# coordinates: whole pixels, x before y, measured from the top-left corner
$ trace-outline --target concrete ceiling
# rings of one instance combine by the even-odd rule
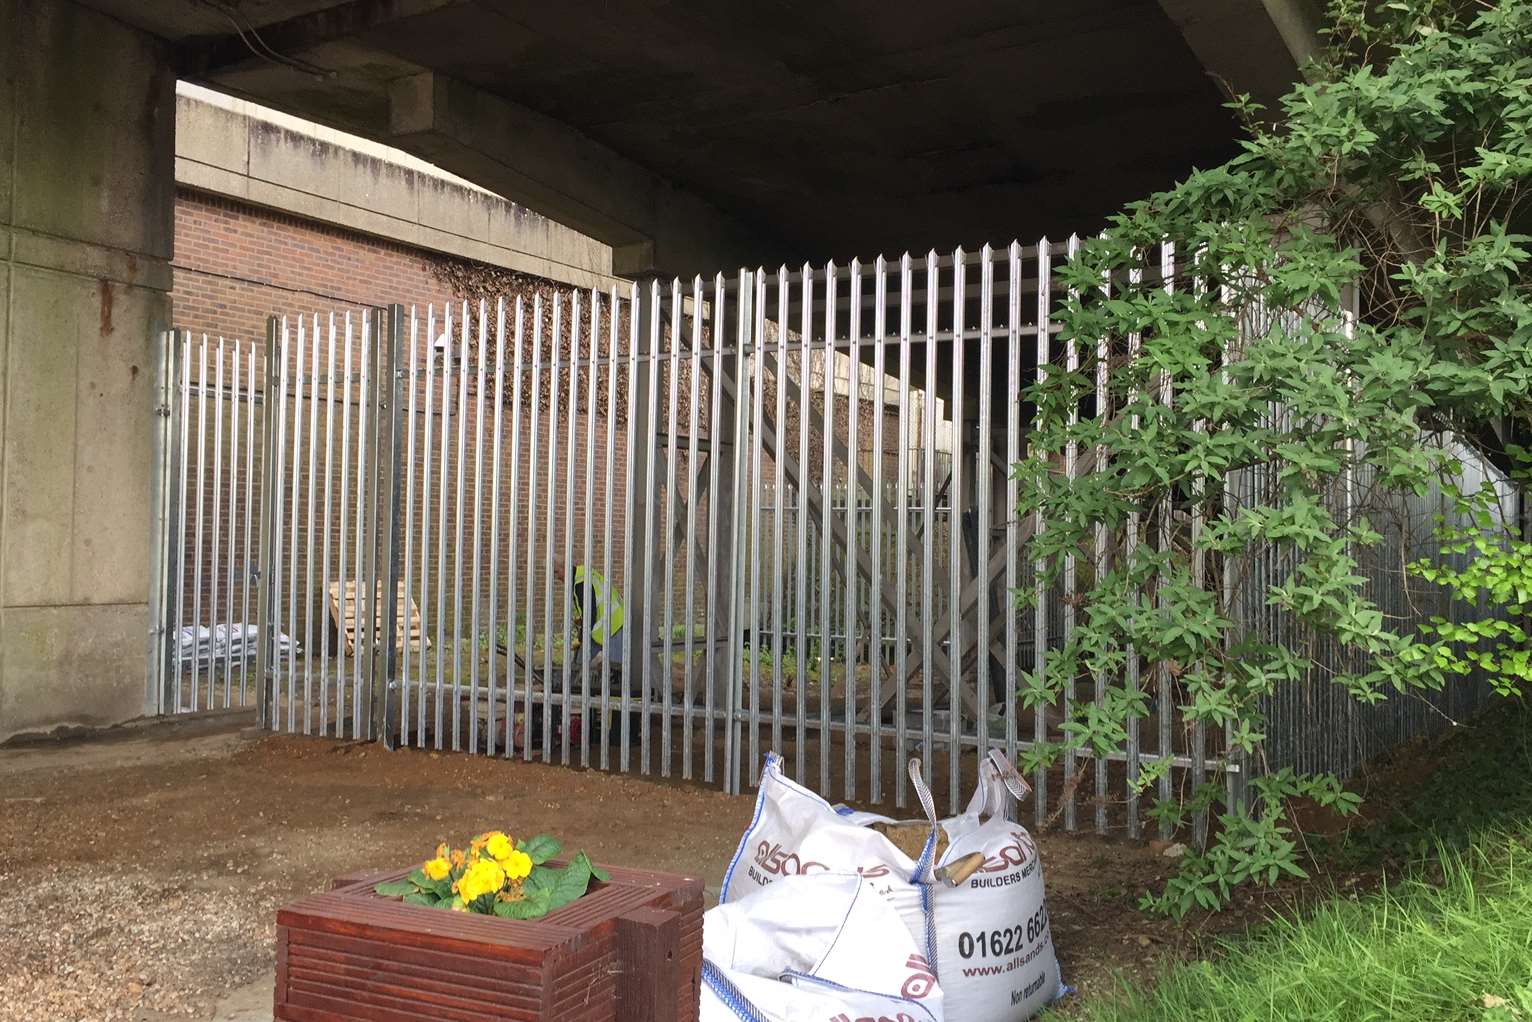
[[[748,3],[562,0],[91,0],[177,43],[189,78],[393,144],[613,244],[617,264],[630,272],[703,270],[743,263],[797,262],[1093,231],[1118,206],[1234,153],[1237,135],[1218,78],[1269,99],[1293,79],[1311,11],[1306,0],[1009,0],[882,0],[758,0]]]

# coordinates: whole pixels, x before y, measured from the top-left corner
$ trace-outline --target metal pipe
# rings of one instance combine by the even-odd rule
[[[581,293],[577,290],[572,293],[570,311],[569,383],[567,419],[568,429],[565,475],[564,563],[566,588],[573,575],[574,487],[577,448],[580,306]],[[560,761],[567,765],[570,759],[572,721],[571,686],[573,651],[569,648],[572,629],[571,617],[574,594],[566,589],[563,605],[563,640],[565,645],[562,668]]]
[[[665,525],[665,569],[661,664],[662,706],[660,771],[662,776],[670,776],[672,753],[674,590],[675,584],[676,550],[672,542],[678,505],[675,495],[676,485],[678,375],[682,303],[679,278],[674,278],[671,283],[669,352],[665,366],[667,377],[667,440],[664,519]]]
[[[775,374],[777,445],[774,455],[776,500],[773,510],[772,603],[773,624],[772,645],[773,677],[771,749],[780,752],[783,746],[783,728],[782,724],[784,675],[782,663],[783,633],[785,628],[783,592],[785,507],[787,492],[785,467],[788,456],[786,449],[787,441],[786,397],[788,373],[787,366],[787,343],[790,289],[786,282],[787,269],[784,263],[777,271],[776,362]],[[802,660],[796,662],[796,669],[801,672]],[[805,426],[799,423],[800,432]]]
[[[636,441],[636,410],[639,321],[639,286],[636,282],[630,285],[629,312],[629,347],[627,361],[627,421],[624,477],[629,491],[624,518],[624,562],[623,585],[631,596],[634,590],[633,581],[634,547],[637,534],[634,511],[637,504],[633,496],[638,484],[633,472]],[[631,684],[632,662],[647,652],[642,643],[642,632],[634,627],[635,619],[630,613],[625,619],[625,652],[621,669],[621,709],[619,770],[627,773],[630,767],[631,731]]]
[[[862,265],[858,259],[853,259],[850,266],[850,320],[847,331],[850,344],[847,365],[847,465],[846,478],[844,595],[845,671],[843,710],[846,731],[843,750],[844,796],[847,800],[856,798],[856,745],[853,728],[856,717],[857,655],[856,622],[858,609],[857,562],[858,550],[856,512],[858,503],[857,476],[860,445],[858,418],[861,359]],[[868,605],[871,612],[877,608],[875,589],[870,587]]]
[[[1063,639],[1066,645],[1072,641],[1077,625],[1076,602],[1078,587],[1078,567],[1076,555],[1072,547],[1064,559]],[[1067,744],[1064,753],[1064,774],[1066,781],[1060,792],[1064,802],[1064,824],[1066,830],[1076,830],[1076,802],[1073,792],[1077,762],[1074,748]],[[1078,443],[1072,438],[1078,423],[1078,403],[1072,401],[1068,417],[1070,437],[1065,446],[1065,477],[1071,484],[1078,473]],[[1071,336],[1065,340],[1065,371],[1072,377],[1079,372],[1079,353],[1077,339]],[[1065,720],[1073,719],[1074,678],[1070,678],[1064,686],[1063,713]],[[1066,257],[1072,264],[1078,257],[1078,237],[1072,233],[1066,243]],[[1076,298],[1076,290],[1070,287],[1069,298]]]
[[[1008,248],[1010,282],[1007,313],[1006,466],[1015,466],[1020,460],[1021,350],[1019,296],[1016,284],[1022,272],[1021,246],[1014,239]],[[1018,612],[1012,599],[1005,600],[1005,701],[1006,754],[1009,761],[1015,762],[1018,750],[1019,724],[1017,712],[1019,681],[1019,661]],[[1006,543],[1005,592],[1013,595],[1020,587],[1018,552],[1020,541],[1018,523],[1019,488],[1013,471],[1006,474]]]
[[[372,376],[373,328],[371,311],[364,309],[361,316],[360,400],[358,418],[356,547],[355,551],[358,583],[354,597],[357,645],[353,661],[352,718],[352,737],[359,740],[367,734],[362,690],[364,677],[363,662],[365,648],[369,657],[373,646],[373,631],[376,619],[371,612],[375,607],[375,582],[371,569],[375,545],[366,541],[373,518],[371,499],[376,464],[369,461],[368,433],[376,427],[372,400]]]
[[[496,307],[493,435],[491,455],[490,539],[489,564],[488,660],[486,674],[487,697],[486,754],[493,757],[496,753],[497,731],[496,721],[497,691],[498,616],[500,568],[499,551],[503,416],[504,394],[504,380],[505,300],[499,297]],[[505,700],[508,708],[512,705],[512,698],[508,687]]]
[[[657,468],[655,455],[658,406],[658,383],[653,374],[659,358],[661,313],[659,281],[652,280],[648,292],[648,339],[647,352],[650,362],[640,384],[646,397],[647,414],[644,420],[645,469],[644,497],[643,580],[641,599],[636,616],[637,632],[635,653],[645,668],[641,674],[640,773],[649,774],[651,767],[650,745],[652,696],[655,684],[663,682],[668,690],[668,678],[662,678],[663,670],[656,662],[653,650],[655,593],[654,560],[656,541]]]
[[[1050,361],[1049,345],[1051,310],[1051,249],[1045,236],[1037,243],[1039,288],[1037,302],[1036,333],[1036,382],[1040,386],[1045,382]],[[1048,646],[1046,564],[1039,556],[1033,561],[1034,581],[1034,672],[1040,688],[1046,681],[1046,655]],[[1047,818],[1047,771],[1040,767],[1034,771],[1033,785],[1036,823],[1040,828]],[[1034,709],[1034,744],[1048,741],[1046,707],[1040,703]],[[1046,527],[1046,521],[1040,509],[1035,512],[1033,535],[1039,549]]]
[[[1129,714],[1126,731],[1127,830],[1130,837],[1137,838],[1141,835],[1140,809],[1137,782],[1141,771],[1140,724],[1137,714]],[[1134,564],[1142,524],[1140,511],[1134,510],[1129,513],[1126,534],[1124,538],[1124,559],[1129,566]],[[1136,692],[1140,685],[1140,660],[1136,648],[1128,646],[1126,659],[1125,684],[1130,691]],[[1127,338],[1127,351],[1129,367],[1140,357],[1141,335],[1131,331]],[[1141,270],[1136,266],[1129,271],[1130,289],[1135,295],[1141,282]],[[1130,414],[1130,432],[1136,434],[1140,425],[1140,418],[1137,412]],[[1136,406],[1140,396],[1136,389],[1130,389],[1127,398],[1129,406]]]
[[[613,569],[613,542],[615,437],[618,427],[617,404],[619,305],[616,285],[611,288],[608,311],[608,362],[605,435],[606,439],[605,459],[602,573],[609,587],[615,589],[616,581]],[[610,768],[610,729],[612,725],[609,680],[603,677],[601,684],[600,768],[605,770]],[[618,629],[619,635],[614,636],[609,626],[608,641],[628,642],[629,636]],[[596,330],[592,330],[592,355],[597,353]],[[595,375],[594,358],[590,372]]]
[[[505,755],[509,760],[514,754],[514,729],[517,716],[516,703],[517,636],[519,625],[517,605],[517,559],[519,535],[518,519],[521,500],[521,424],[523,415],[524,369],[524,310],[522,297],[517,296],[514,307],[514,323],[512,383],[510,501],[507,540],[507,549],[506,684]],[[526,712],[523,718],[523,745],[530,733],[531,679],[529,669],[523,681],[528,694],[525,702]],[[529,509],[529,520],[535,517]]]
[[[421,639],[417,709],[416,743],[418,748],[425,748],[427,725],[427,686],[426,675],[428,664],[426,636],[430,613],[431,581],[431,531],[433,404],[437,387],[435,371],[435,305],[427,305],[425,348],[425,369],[424,434],[422,438],[423,461],[421,475],[421,545],[420,568],[421,575],[420,628]],[[440,670],[435,672],[435,721],[433,729],[438,737],[441,733],[441,713]],[[436,644],[439,658],[441,654],[441,634],[438,628]]]
[[[446,728],[445,709],[445,686],[447,645],[446,614],[447,603],[446,582],[447,577],[448,491],[452,407],[452,339],[453,335],[451,305],[443,304],[443,333],[439,339],[442,345],[441,415],[438,490],[437,617],[436,624],[437,646],[435,688],[436,720],[434,732],[436,749],[444,749]],[[454,692],[453,719],[457,720],[459,711]]]
[[[1098,424],[1104,425],[1110,418],[1110,394],[1108,386],[1109,341],[1105,334],[1096,341],[1094,382],[1095,396],[1095,414]],[[1098,759],[1095,764],[1095,787],[1096,791],[1095,828],[1099,835],[1107,832],[1107,805],[1108,779],[1105,759]],[[1094,532],[1094,586],[1100,587],[1109,569],[1108,538],[1105,523],[1097,521]],[[1099,708],[1106,702],[1107,682],[1105,669],[1098,669],[1095,675],[1095,702]],[[1105,471],[1108,456],[1105,444],[1098,442],[1094,449],[1094,472]],[[1104,301],[1110,299],[1110,272],[1103,273],[1102,296]]]
[[[201,642],[195,639],[202,625],[203,546],[205,475],[204,461],[206,444],[207,335],[203,333],[198,355],[199,362],[197,395],[196,484],[193,565],[193,577],[195,588],[193,594],[193,633],[191,679],[191,711],[195,712],[200,709],[200,680]]]
[[[895,731],[896,763],[908,754],[908,572],[908,537],[910,521],[909,492],[912,479],[907,438],[911,430],[909,419],[913,282],[911,257],[907,251],[900,258],[899,366],[898,389],[898,429],[895,562],[896,582],[895,633],[897,644],[895,648]],[[907,804],[908,772],[896,769],[895,805],[901,809]]]
[[[334,443],[335,367],[336,334],[334,317],[332,312],[328,318],[325,388],[325,442],[322,522],[324,534],[322,544],[320,596],[328,607],[330,584],[329,572],[331,560],[331,527],[333,504],[332,481],[332,456]],[[328,734],[329,682],[329,628],[321,621],[320,690],[320,734]],[[341,721],[337,717],[336,724],[339,733]],[[339,628],[345,628],[342,620]]]
[[[593,521],[595,494],[597,397],[596,357],[600,347],[600,292],[593,288],[591,292],[587,347],[588,351],[585,370],[587,379],[586,398],[586,433],[583,544],[582,560],[588,577],[593,565]],[[580,758],[582,768],[590,765],[592,651],[591,614],[582,613],[583,642],[582,651]]]
[[[696,560],[695,528],[699,501],[699,413],[702,342],[703,287],[700,275],[694,277],[692,298],[690,383],[686,490],[688,509],[684,541],[686,552],[685,615],[683,705],[682,776],[688,780],[694,777],[692,748],[695,689],[694,633],[696,629],[695,580],[700,567]],[[711,637],[705,628],[704,637]]]
[[[217,341],[215,366],[212,501],[212,521],[210,579],[210,631],[208,676],[209,686],[207,708],[214,709],[217,681],[215,676],[216,658],[216,630],[220,623],[220,581],[222,465],[224,459],[223,436],[223,408],[225,345],[224,339],[220,336]],[[225,634],[225,660],[233,647]],[[227,691],[225,691],[224,708],[228,706]],[[227,670],[223,679],[227,687]]]
[[[188,486],[190,442],[190,388],[191,334],[185,331],[180,338],[180,396],[178,406],[179,428],[179,441],[177,452],[179,484],[174,545],[177,552],[175,580],[175,616],[173,649],[175,653],[173,667],[171,713],[183,712],[182,680],[184,676],[185,645],[184,641],[186,590],[184,555],[188,498]]]
[[[552,701],[554,672],[553,656],[554,582],[551,560],[556,547],[556,501],[551,497],[556,493],[560,427],[559,394],[559,357],[562,335],[563,295],[556,292],[553,297],[552,355],[549,378],[548,454],[545,490],[545,532],[550,559],[544,570],[544,638],[542,710],[542,750],[544,762],[553,762],[552,718],[554,710]]]
[[[831,628],[832,550],[832,438],[834,427],[834,350],[837,273],[835,264],[831,262],[825,266],[825,291],[826,295],[822,357],[822,373],[824,408],[822,441],[821,530],[820,680],[820,725],[819,740],[820,778],[819,791],[830,791],[831,692],[833,685]]]
[[[977,535],[975,564],[977,571],[987,573],[990,561],[991,491],[993,440],[991,427],[993,359],[992,345],[994,328],[994,252],[988,244],[981,249],[979,378],[978,391],[978,427],[975,473]],[[977,657],[976,681],[977,749],[980,757],[986,756],[991,744],[990,714],[991,596],[986,587],[981,587],[981,595],[977,605],[976,647]]]
[[[939,283],[937,252],[932,248],[927,255],[925,358],[924,390],[922,405],[922,418],[925,471],[922,501],[922,699],[923,779],[929,788],[933,778],[934,738],[933,701],[934,695],[931,671],[935,665],[932,635],[936,626],[933,599],[936,582],[933,564],[935,484],[935,428],[937,364],[936,343],[939,304],[937,294]]]
[[[305,349],[305,317],[300,315],[297,319],[293,381],[293,420],[292,465],[289,532],[289,579],[288,630],[290,640],[288,660],[287,689],[287,731],[296,732],[297,697],[298,603],[302,597],[299,583],[300,497],[303,484],[302,456]],[[307,635],[302,644],[307,651]]]
[[[373,538],[374,564],[380,555],[383,563],[375,568],[375,591],[381,590],[381,604],[374,619],[380,635],[382,649],[375,652],[371,676],[372,691],[370,736],[392,751],[395,741],[389,725],[389,695],[396,687],[401,581],[399,569],[402,432],[402,374],[400,370],[400,349],[403,345],[403,306],[394,304],[377,312],[378,385],[373,407],[378,413],[375,442],[380,472],[377,478],[377,515]],[[386,313],[388,325],[386,335],[381,324]]]
[[[725,498],[722,479],[725,455],[717,441],[723,431],[722,414],[723,338],[727,328],[725,281],[722,272],[715,274],[712,308],[711,396],[709,417],[710,445],[709,463],[710,479],[707,527],[709,565],[705,591],[705,631],[709,648],[705,671],[704,716],[704,780],[711,783],[714,775],[714,730],[717,683],[717,657],[712,654],[719,640],[714,628],[719,620],[716,561],[719,556],[719,505]],[[725,776],[733,776],[726,763]]]
[[[310,360],[309,435],[307,472],[308,480],[305,522],[305,567],[306,581],[304,655],[304,734],[311,734],[313,713],[313,669],[314,623],[313,619],[314,601],[313,585],[315,573],[314,566],[317,456],[318,411],[320,339],[318,317],[316,312],[312,318],[310,336],[311,349]]]
[[[952,449],[949,494],[948,538],[949,542],[949,610],[951,622],[949,633],[949,740],[949,799],[951,812],[959,811],[962,711],[963,701],[961,664],[963,647],[961,606],[963,551],[962,537],[964,492],[962,475],[964,418],[965,414],[963,393],[965,344],[962,339],[966,296],[966,261],[960,248],[954,254],[954,295],[952,309],[954,339],[952,343],[953,398],[951,410],[952,432]],[[984,706],[976,708],[984,727]],[[987,636],[980,634],[980,646],[987,646]],[[981,602],[987,599],[987,594],[981,594]],[[987,649],[980,652],[981,660]]]
[[[410,331],[407,376],[408,397],[407,414],[406,453],[407,462],[404,501],[404,576],[403,583],[405,623],[405,641],[402,653],[400,695],[400,726],[399,745],[406,748],[410,743],[412,672],[410,637],[413,625],[409,603],[413,582],[414,550],[414,505],[416,489],[418,358],[419,341],[417,311],[413,305],[410,311]],[[326,529],[325,562],[329,562],[329,499],[328,495],[329,459],[327,444],[326,469]],[[331,321],[331,394],[333,398],[333,315]],[[416,705],[423,707],[424,684],[422,680]],[[422,617],[420,635],[424,636],[424,621]],[[428,510],[423,508],[422,515],[428,518]],[[331,433],[327,420],[327,435]],[[421,653],[423,658],[424,646],[422,642]]]
[[[468,304],[465,300],[461,306],[459,325],[457,423],[454,545],[453,558],[452,747],[455,752],[461,749],[462,707],[463,605],[464,584],[463,575],[464,531],[468,405],[468,351],[470,316]]]
[[[886,420],[886,395],[885,346],[882,339],[886,333],[887,287],[887,265],[881,254],[876,258],[874,268],[874,333],[879,340],[874,344],[873,377],[876,389],[873,405],[871,523],[871,577],[869,583],[869,670],[870,674],[869,721],[873,729],[869,750],[870,800],[876,804],[882,801],[881,765],[882,719],[882,697],[881,676],[884,657],[883,610],[877,595],[883,589],[883,526],[882,513],[885,497],[883,470],[883,433]]]
[[[1171,681],[1168,664],[1163,659],[1156,665],[1159,738],[1157,753],[1161,759],[1173,754],[1173,744],[1171,710],[1172,704]],[[1171,504],[1168,494],[1160,499],[1156,511],[1159,535],[1159,549],[1163,554],[1171,550]],[[1166,241],[1161,246],[1161,273],[1165,294],[1172,294],[1174,289],[1175,257],[1174,242]],[[1168,410],[1172,404],[1173,394],[1169,373],[1161,371],[1158,376],[1159,400]],[[1159,799],[1167,804],[1173,795],[1171,771],[1165,770],[1159,780]],[[1168,840],[1174,833],[1167,818],[1160,822],[1160,837]],[[1156,601],[1163,603],[1165,582],[1164,575],[1159,575],[1156,586]]]
[[[750,361],[752,410],[750,435],[751,455],[748,482],[750,497],[749,540],[747,546],[749,561],[749,615],[751,642],[749,657],[749,725],[750,777],[752,786],[757,783],[760,760],[760,668],[759,663],[761,619],[761,565],[762,543],[761,507],[763,502],[762,461],[763,456],[764,388],[765,270],[758,267],[754,275],[755,289],[752,310],[752,335]]]
[[[247,349],[245,437],[244,535],[241,604],[241,642],[247,644],[250,624],[249,614],[252,546],[252,517],[257,513],[254,498],[255,409],[256,405],[256,345],[251,341]],[[246,648],[240,662],[240,705],[248,705],[248,675],[249,653]]]
[[[338,617],[341,634],[337,652],[336,695],[336,726],[337,738],[344,735],[347,674],[346,648],[347,588],[349,580],[347,570],[348,537],[347,526],[350,486],[349,462],[350,458],[350,413],[353,363],[352,356],[353,343],[350,312],[344,318],[343,358],[344,384],[345,389],[342,404],[342,434],[340,480],[339,550],[338,579],[339,586]],[[351,615],[358,617],[353,606]]]
[[[480,644],[483,640],[481,620],[483,494],[484,404],[486,381],[487,312],[485,301],[481,298],[478,310],[478,341],[476,355],[474,452],[473,483],[473,520],[472,543],[473,549],[470,615],[471,651],[470,662],[470,726],[468,740],[470,753],[478,753],[478,728]],[[465,334],[468,313],[465,305]],[[490,644],[493,649],[494,638],[491,634]]]
[[[813,276],[811,267],[806,262],[801,273],[798,389],[798,456],[797,465],[800,484],[797,488],[795,506],[795,534],[797,554],[794,572],[796,583],[795,634],[796,692],[796,713],[795,778],[801,781],[806,778],[807,718],[807,698],[809,663],[807,632],[811,611],[808,600],[807,582],[810,569],[809,533],[812,524],[805,507],[804,495],[809,469],[809,423],[805,414],[811,403],[810,363],[811,354],[813,293]],[[785,391],[785,380],[778,385]]]

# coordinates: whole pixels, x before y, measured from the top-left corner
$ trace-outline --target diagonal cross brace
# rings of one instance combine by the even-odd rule
[[[793,452],[783,452],[779,443],[775,423],[769,415],[763,413],[760,429],[763,447],[782,465],[789,482],[799,489],[811,513],[818,515],[822,507],[823,495],[817,485],[802,470]],[[824,427],[823,417],[813,408],[805,408],[798,402],[796,381],[789,377],[778,381],[778,386],[788,386],[787,394],[806,421],[804,427],[817,426],[822,437],[830,439],[834,456],[844,464],[855,466],[858,485],[872,493],[870,477],[850,458],[847,446]],[[859,549],[855,552],[857,573],[871,585],[873,577],[870,560],[866,552]],[[844,523],[838,516],[831,516],[832,539],[843,549],[849,545]],[[897,604],[887,585],[879,587],[879,602],[891,612],[897,612]],[[952,678],[946,658],[933,658],[932,668],[944,681]],[[918,644],[920,633],[916,622],[906,620],[906,636]],[[842,558],[833,558],[832,569],[843,578],[847,572]],[[723,387],[733,395],[736,382],[726,375],[723,379]],[[882,494],[876,494],[873,499],[882,500]],[[886,514],[893,512],[885,507]]]

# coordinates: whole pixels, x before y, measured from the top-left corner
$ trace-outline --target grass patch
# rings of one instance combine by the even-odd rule
[[[1484,834],[1460,851],[1441,846],[1437,864],[1363,897],[1331,899],[1300,919],[1279,919],[1248,939],[1224,946],[1214,960],[1173,968],[1149,991],[1122,990],[1120,994],[1083,1005],[1076,1017],[1098,1022],[1249,1022],[1267,1019],[1361,1022],[1365,1020],[1408,1020],[1501,1022],[1532,1017],[1532,831]]]
[[[1123,983],[1115,993],[1060,1007],[1069,1018],[1099,1022],[1252,1022],[1256,1020],[1532,1022],[1532,712],[1522,705],[1498,707],[1431,748],[1414,750],[1375,791],[1374,821],[1328,842],[1314,842],[1337,874],[1368,867],[1382,874],[1370,893],[1335,895],[1308,909],[1264,924],[1244,937],[1220,943],[1206,961],[1171,967],[1148,989]]]

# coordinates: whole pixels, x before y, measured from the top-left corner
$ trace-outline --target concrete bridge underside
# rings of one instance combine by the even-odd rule
[[[1070,4],[816,0],[729,4],[504,0],[0,0],[0,630],[0,740],[19,732],[122,720],[144,709],[153,426],[157,409],[155,331],[168,324],[174,179],[174,79],[183,77],[404,149],[613,246],[613,270],[631,276],[847,257],[1095,230],[1117,205],[1233,153],[1237,130],[1222,105],[1228,88],[1268,100],[1283,92],[1316,40],[1311,0],[1080,0]]]

